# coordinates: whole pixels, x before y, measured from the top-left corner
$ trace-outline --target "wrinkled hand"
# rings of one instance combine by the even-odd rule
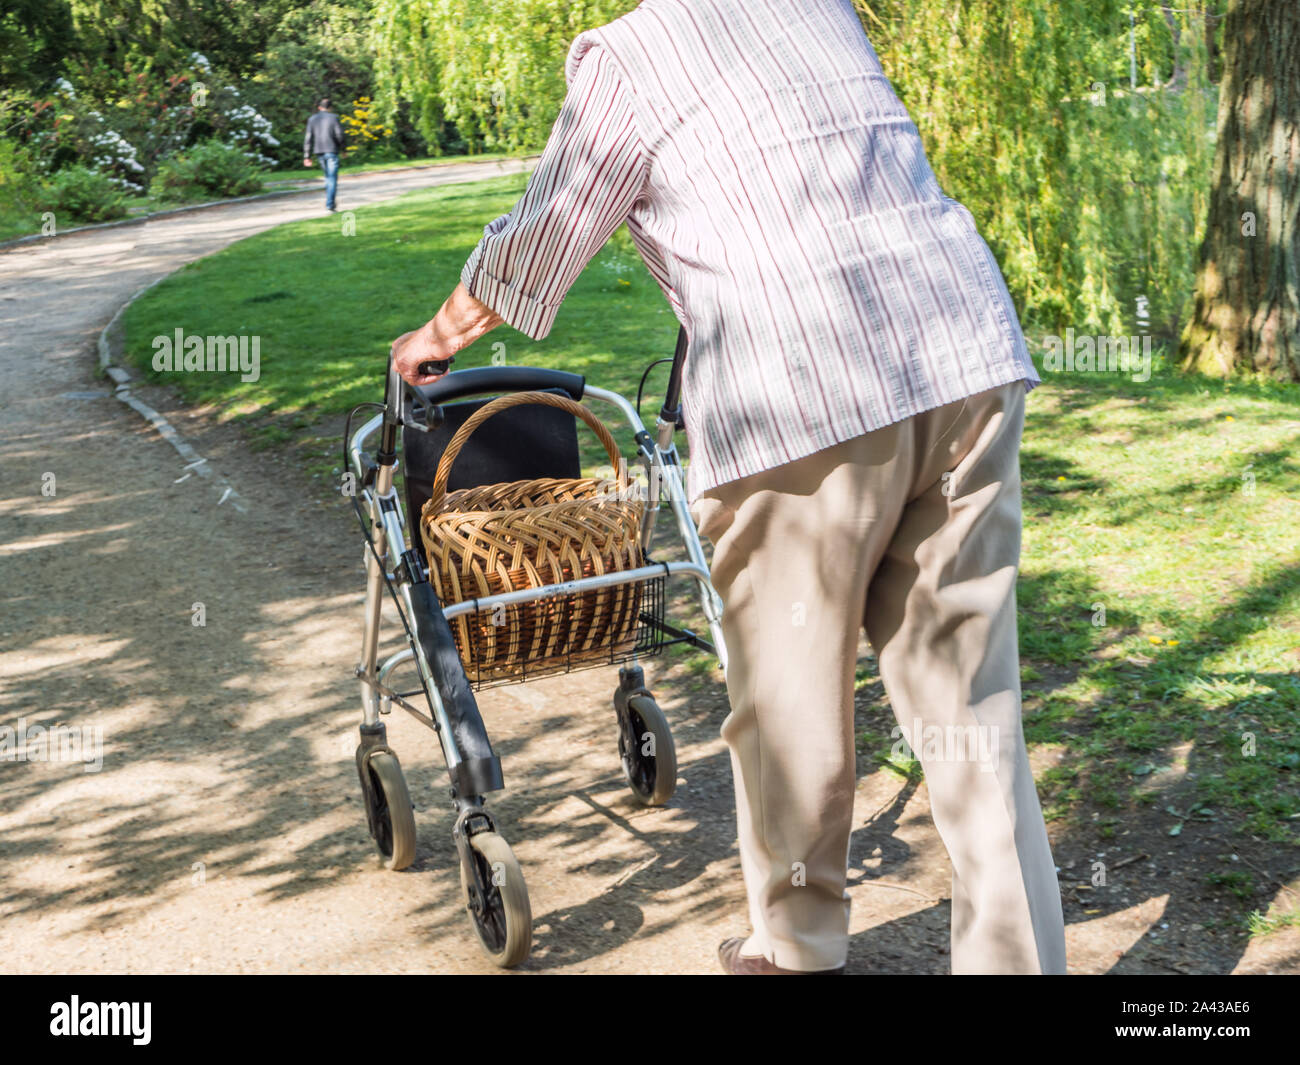
[[[418,367],[425,362],[449,362],[456,354],[504,321],[492,309],[472,296],[462,283],[458,283],[435,317],[419,329],[403,334],[393,342],[391,350],[392,364],[402,378],[413,385],[427,385],[438,379],[443,373],[421,374]]]
[[[420,374],[420,365],[427,362],[441,363],[450,361],[458,349],[434,333],[432,321],[417,329],[403,334],[394,341],[391,348],[391,358],[394,367],[402,378],[413,385],[428,385],[445,374]]]

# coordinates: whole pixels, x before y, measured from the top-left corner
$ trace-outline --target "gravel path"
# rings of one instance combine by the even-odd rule
[[[0,253],[0,570],[5,598],[0,619],[0,726],[66,725],[102,730],[103,768],[93,773],[77,762],[0,761],[0,970],[12,972],[488,972],[461,905],[444,771],[433,736],[398,712],[390,720],[390,743],[401,755],[415,799],[421,839],[415,866],[398,875],[376,866],[352,761],[360,706],[351,673],[359,643],[362,550],[350,514],[335,500],[318,500],[293,468],[243,448],[237,435],[159,389],[136,388],[237,489],[245,511],[218,504],[212,482],[187,474],[181,456],[95,376],[95,336],[129,295],[187,262],[270,226],[320,213],[320,194],[246,203],[77,235]],[[669,807],[647,811],[631,801],[618,773],[610,668],[484,693],[480,702],[505,768],[507,788],[490,802],[526,873],[534,915],[534,954],[522,971],[712,973],[717,941],[745,930],[727,759],[717,731],[727,707],[720,683],[668,675],[667,663],[651,661],[646,672],[677,733],[681,784]],[[852,971],[947,971],[948,865],[929,818],[925,790],[864,764],[854,845]],[[1138,905],[1070,925],[1072,961],[1079,971],[1104,971],[1162,915],[1159,891]],[[339,203],[353,207],[424,186],[519,169],[519,163],[487,163],[343,179]],[[207,624],[191,624],[199,602]]]

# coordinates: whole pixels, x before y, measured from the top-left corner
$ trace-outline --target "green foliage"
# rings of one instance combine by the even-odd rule
[[[1148,0],[1060,0],[1008,4],[1000,0],[854,0],[883,65],[916,120],[942,187],[970,208],[995,251],[1025,317],[1057,331],[1068,325],[1098,333],[1137,333],[1137,297],[1147,297],[1153,334],[1174,337],[1192,290],[1195,248],[1208,193],[1215,100],[1208,74],[1206,21],[1189,6],[1176,10]],[[1129,52],[1130,8],[1138,61],[1136,93],[1130,90]],[[1211,16],[1224,0],[1210,0]]]
[[[37,204],[37,197],[31,173],[31,161],[28,153],[12,141],[0,139],[0,239],[6,239],[13,234],[11,230],[21,231],[32,224]]]
[[[322,95],[331,97],[338,111],[371,91],[371,61],[367,43],[369,8],[362,0],[339,2],[315,0],[285,16],[241,87],[247,101],[268,118],[280,144],[267,153],[283,165],[292,165],[301,159],[301,143],[306,122]],[[398,135],[396,143],[402,149],[421,147]]]
[[[226,0],[45,0],[53,6],[70,7],[76,27],[75,41],[67,56],[69,77],[84,63],[103,62],[113,69],[122,69],[130,57],[153,56],[163,68],[173,65],[195,50],[208,57],[216,68],[231,72],[243,72],[268,45],[281,21],[292,11],[309,5],[303,0],[259,0],[255,3]]]
[[[374,7],[375,100],[381,115],[393,116],[401,101],[409,104],[413,123],[429,144],[445,151],[486,151],[541,147],[564,97],[563,64],[572,39],[584,30],[603,24],[636,7],[634,0],[446,0],[380,0]]]
[[[65,79],[58,80],[52,93],[43,98],[20,97],[9,100],[10,121],[5,129],[29,150],[39,172],[50,174],[68,166],[84,166],[110,178],[121,188],[135,193],[144,190],[144,167],[134,140],[139,134],[149,136],[151,156],[162,151],[172,126],[147,99],[141,74],[138,78],[128,73],[117,76],[119,81],[136,82],[141,88],[135,99],[127,101],[118,96],[110,97],[111,103],[77,90]]]
[[[64,57],[72,47],[74,36],[71,14],[66,3],[59,3],[48,0],[7,0],[0,14],[0,86],[36,90],[58,75]]]
[[[178,201],[201,200],[252,194],[262,189],[262,177],[241,149],[213,140],[202,143],[162,161],[151,187],[151,193],[159,198]]]
[[[855,0],[868,34],[918,125],[943,189],[970,207],[1000,261],[1025,320],[1061,332],[1067,325],[1089,333],[1177,335],[1186,313],[1209,187],[1216,91],[1211,71],[1216,27],[1226,0],[1203,0],[1178,7],[1136,0]],[[162,159],[190,145],[213,138],[237,145],[264,165],[295,165],[305,120],[322,94],[359,123],[350,139],[355,159],[540,148],[564,97],[563,63],[574,36],[631,10],[636,0],[274,0],[253,5],[208,0],[19,0],[0,16],[0,42],[6,45],[0,124],[46,175],[74,163],[102,171],[126,187],[145,188]],[[1137,92],[1129,90],[1130,9],[1136,57]],[[71,95],[47,80],[57,69],[76,89]],[[1138,329],[1138,297],[1144,297],[1152,326]],[[76,18],[75,41],[68,41],[66,14]]]
[[[80,166],[63,168],[47,182],[41,194],[42,207],[55,213],[56,218],[69,218],[78,222],[91,223],[107,221],[123,217],[127,210],[121,190],[111,177]]]
[[[1155,336],[1176,336],[1193,286],[1195,252],[1208,192],[1215,99],[1207,55],[1222,0],[1176,8],[1145,0],[855,0],[870,38],[919,127],[942,187],[971,208],[1000,261],[1026,320],[1054,328],[1116,334],[1137,333],[1141,296]],[[373,27],[377,110],[387,115],[405,101],[421,134],[444,151],[540,148],[564,98],[563,61],[573,37],[634,7],[630,0],[602,0],[566,5],[550,0],[378,0]],[[1130,9],[1137,64],[1137,92],[1129,86]]]
[[[57,80],[48,94],[14,93],[0,101],[2,131],[29,151],[39,171],[50,175],[65,166],[81,165],[108,175],[127,191],[144,192],[160,160],[192,143],[217,138],[240,150],[256,165],[271,165],[275,161],[263,154],[277,145],[268,120],[242,99],[239,89],[197,52],[175,68],[161,67],[151,59],[131,60],[119,71],[100,63],[83,69],[78,85],[63,77]]]

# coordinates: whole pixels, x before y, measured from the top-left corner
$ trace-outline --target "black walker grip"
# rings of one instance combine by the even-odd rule
[[[547,368],[511,365],[478,367],[449,372],[428,385],[413,385],[403,380],[404,389],[417,402],[427,408],[465,398],[494,393],[560,390],[576,401],[582,400],[585,388],[585,379],[582,375]]]

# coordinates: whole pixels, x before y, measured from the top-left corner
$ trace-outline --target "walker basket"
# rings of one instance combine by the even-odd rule
[[[584,406],[556,393],[534,391],[501,396],[476,411],[452,437],[440,459],[429,499],[421,513],[420,530],[428,560],[430,581],[443,606],[511,591],[559,585],[576,579],[631,570],[644,564],[639,538],[644,502],[633,497],[625,466],[609,429]],[[662,577],[621,583],[580,593],[558,593],[516,604],[503,604],[448,619],[471,685],[479,687],[613,662],[658,649],[663,605]],[[614,478],[540,478],[446,491],[452,465],[471,434],[488,417],[512,406],[531,403],[563,408],[593,427],[619,474]]]

